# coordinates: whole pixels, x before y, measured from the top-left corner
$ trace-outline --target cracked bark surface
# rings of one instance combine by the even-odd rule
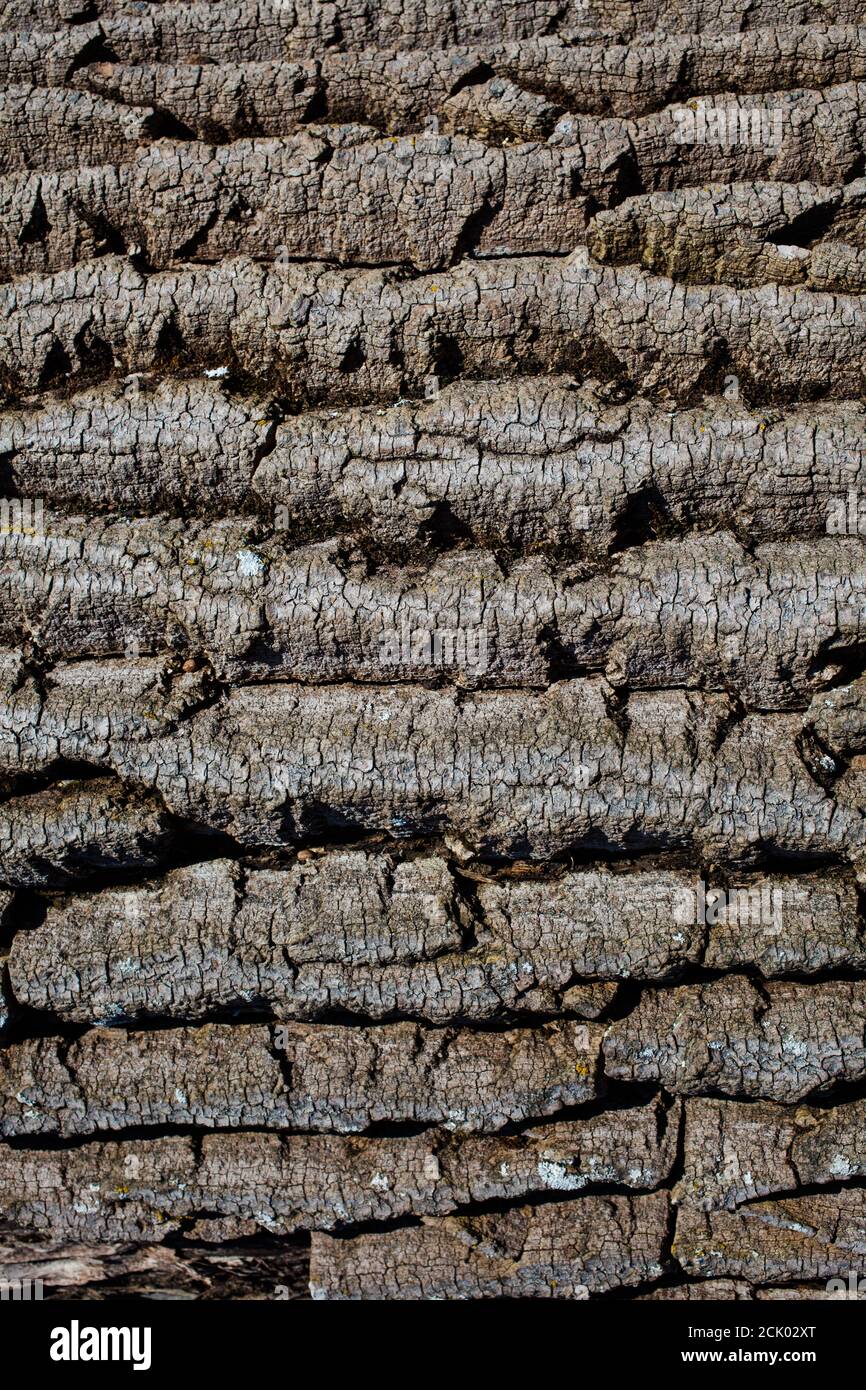
[[[233,861],[216,860],[175,871],[146,889],[118,888],[48,906],[42,926],[16,932],[9,950],[11,989],[19,1003],[74,1023],[121,1022],[137,1017],[202,1019],[225,1010],[273,1010],[277,1016],[315,1019],[338,1009],[378,1019],[404,1013],[443,1023],[456,1016],[477,1019],[565,1010],[592,1020],[611,1005],[619,980],[668,981],[701,964],[713,969],[755,968],[766,976],[866,969],[866,954],[854,885],[835,875],[746,877],[703,911],[700,878],[679,871],[570,872],[555,880],[461,881],[446,860],[430,856],[399,861],[388,855],[348,851],[301,862],[289,870],[239,870]]]
[[[471,550],[442,556],[426,566],[372,568],[352,536],[293,550],[279,534],[251,541],[249,519],[229,517],[205,528],[157,517],[152,522],[100,521],[44,512],[42,533],[0,535],[0,641],[9,648],[31,643],[50,661],[171,650],[206,658],[219,678],[231,682],[279,678],[306,682],[424,680],[443,673],[458,686],[545,687],[558,676],[599,671],[614,685],[639,690],[683,685],[730,691],[755,710],[801,708],[821,687],[838,679],[866,638],[866,580],[859,537],[746,549],[728,533],[645,545],[617,557],[608,573],[581,580],[580,572],[531,559],[506,569],[491,552]]]
[[[313,1299],[459,1299],[485,1297],[577,1298],[651,1281],[666,1272],[665,1241],[668,1213],[668,1195],[660,1193],[642,1197],[584,1197],[580,1202],[511,1209],[507,1213],[470,1217],[447,1217],[395,1232],[361,1236],[347,1241],[316,1232],[312,1239],[310,1280]]]
[[[84,53],[68,79],[72,85],[128,106],[156,108],[198,137],[286,136],[315,120],[324,108],[332,119],[366,125],[394,134],[418,132],[434,119],[443,129],[500,140],[515,136],[542,141],[552,134],[564,112],[635,119],[696,95],[710,96],[734,90],[757,95],[779,89],[816,89],[862,80],[866,74],[863,26],[789,27],[762,28],[752,33],[646,37],[629,43],[587,40],[579,44],[551,37],[506,43],[493,39],[476,48],[460,46],[407,53],[399,48],[366,48],[358,52],[319,51],[315,59],[299,52],[297,61],[237,60],[232,53],[219,65],[158,60],[154,51],[132,61],[87,63]],[[8,81],[51,75],[47,53],[40,66],[26,71],[10,66]]]
[[[16,796],[3,802],[0,820],[0,880],[12,885],[61,886],[115,869],[146,869],[158,864],[167,845],[169,830],[166,816],[156,801],[130,794],[112,779],[97,778],[81,782],[70,780],[33,794]]]
[[[179,80],[188,86],[202,69],[157,68],[135,82],[135,66],[119,81],[111,65],[75,74],[75,87],[56,87],[16,84],[6,87],[0,123],[0,168],[5,175],[18,170],[62,171],[81,166],[134,161],[144,141],[166,137],[238,138],[258,153],[258,173],[264,172],[261,157],[274,140],[243,140],[263,129],[272,137],[323,136],[329,146],[346,149],[383,137],[382,126],[396,125],[402,161],[391,168],[396,185],[423,169],[424,151],[453,149],[447,136],[475,137],[481,142],[456,140],[454,151],[480,155],[487,146],[512,145],[510,149],[486,149],[488,163],[510,173],[518,191],[532,169],[541,180],[559,165],[568,167],[574,188],[605,206],[627,194],[754,179],[840,183],[859,177],[866,89],[862,81],[842,81],[833,86],[798,87],[739,95],[724,91],[695,95],[634,118],[560,111],[548,98],[499,76],[479,85],[475,78],[490,66],[468,55],[457,58],[458,72],[433,58],[426,59],[434,89],[449,84],[457,89],[433,114],[411,121],[412,100],[400,102],[401,74],[388,55],[375,55],[366,74],[344,74],[334,82],[335,117],[362,115],[334,126],[319,126],[321,107],[330,105],[330,84],[325,80],[309,100],[305,92],[316,76],[306,67],[261,64],[235,70],[235,112],[226,113],[228,127],[201,119],[200,106],[177,94]],[[244,87],[263,81],[274,86],[273,102],[287,89],[300,89],[280,104],[288,109],[285,120],[269,105],[260,119]],[[396,98],[397,114],[390,116],[375,99],[376,71],[384,69],[388,105]],[[134,94],[137,86],[169,106],[144,105],[101,93]],[[298,123],[298,96],[313,122]],[[555,53],[545,48],[539,56],[546,72]],[[563,49],[563,63],[572,71],[574,48]]]
[[[54,1134],[65,1137],[130,1128],[188,1124],[209,1128],[265,1127],[355,1133],[380,1122],[439,1124],[457,1132],[489,1132],[592,1100],[601,1089],[597,1072],[601,1027],[564,1020],[532,1029],[478,1033],[457,1029],[426,1029],[407,1022],[366,1029],[291,1023],[271,1026],[206,1024],[199,1028],[135,1033],[95,1029],[70,1043],[47,1037],[10,1045],[0,1056],[4,1086],[0,1130],[4,1138]]]
[[[731,372],[747,382],[755,398],[850,397],[863,392],[863,327],[856,297],[778,286],[739,290],[725,286],[684,286],[644,271],[601,266],[581,247],[564,259],[523,257],[462,263],[436,278],[399,279],[397,271],[334,269],[320,263],[266,266],[243,257],[212,265],[143,274],[131,260],[110,256],[49,276],[24,276],[0,288],[0,367],[12,391],[33,391],[62,378],[72,383],[89,374],[105,377],[116,367],[146,371],[184,355],[190,364],[229,363],[262,379],[274,378],[297,400],[374,401],[421,389],[426,378],[460,371],[472,376],[555,370],[598,353],[606,353],[642,388],[685,399]]]
[[[0,89],[0,172],[7,174],[13,171],[31,168],[73,169],[80,164],[100,165],[116,157],[119,150],[133,151],[141,144],[159,133],[159,121],[153,109],[137,108],[102,98],[82,90],[17,83]]]
[[[752,1284],[790,1283],[812,1279],[825,1282],[858,1269],[862,1260],[864,1191],[853,1189],[836,1193],[757,1202],[732,1211],[705,1212],[693,1204],[683,1204],[678,1211],[674,1251],[681,1268],[702,1278],[726,1277],[747,1279]]]
[[[864,1043],[866,1016],[866,989],[861,981],[809,983],[770,982],[759,987],[742,975],[730,975],[706,985],[686,986],[667,991],[647,992],[629,1016],[613,1024],[604,1039],[605,1074],[618,1079],[658,1081],[672,1093],[689,1095],[709,1090],[732,1096],[744,1095],[792,1103],[841,1083],[860,1080],[866,1073]]]
[[[708,1210],[737,1208],[763,1197],[794,1193],[800,1185],[836,1184],[863,1176],[864,1164],[858,1151],[864,1119],[863,1101],[849,1101],[821,1108],[803,1106],[792,1109],[777,1105],[696,1099],[686,1104],[685,1146],[686,1166],[680,1185],[681,1199]]]
[[[614,405],[560,377],[483,383],[454,382],[432,400],[374,408],[311,411],[280,419],[271,398],[240,398],[217,382],[143,377],[0,413],[0,451],[10,493],[92,513],[219,515],[252,511],[289,539],[350,529],[388,555],[431,548],[452,529],[481,545],[524,551],[574,549],[593,559],[666,530],[733,528],[744,542],[826,535],[829,523],[841,534],[866,534],[856,507],[849,518],[848,496],[865,488],[862,454],[863,405],[850,401],[762,413],[718,396],[676,414],[638,398]]]
[[[173,671],[163,658],[58,665],[42,687],[24,675],[0,707],[0,768],[9,775],[42,773],[63,758],[104,768],[141,792],[157,793],[171,813],[255,846],[293,844],[305,836],[364,829],[400,836],[451,832],[477,853],[541,859],[579,848],[699,847],[703,853],[749,862],[770,846],[778,853],[858,859],[863,851],[862,777],[856,769],[828,791],[821,782],[845,766],[827,752],[801,751],[801,739],[811,730],[810,715],[740,714],[727,695],[680,691],[635,694],[620,708],[604,680],[559,681],[543,693],[431,690],[413,686],[240,686],[208,698],[208,672]]]
[[[183,1230],[194,1238],[221,1240],[310,1229],[329,1229],[414,1216],[441,1215],[473,1203],[525,1198],[529,1194],[578,1192],[602,1184],[640,1190],[655,1188],[668,1178],[675,1156],[678,1114],[657,1103],[524,1130],[515,1136],[472,1138],[435,1130],[403,1138],[349,1138],[315,1135],[280,1136],[253,1132],[203,1137],[199,1151],[188,1137],[89,1144],[69,1150],[5,1149],[0,1156],[3,1218],[26,1230],[74,1241],[163,1241]]]
[[[161,140],[136,152],[127,162],[64,172],[9,175],[0,180],[0,276],[58,271],[111,250],[135,248],[154,269],[242,254],[280,261],[322,259],[340,264],[407,265],[419,271],[450,267],[466,253],[481,258],[569,252],[585,243],[597,260],[614,265],[634,265],[674,279],[743,287],[773,284],[856,294],[864,289],[864,179],[836,187],[804,182],[743,182],[638,194],[590,216],[593,199],[578,192],[584,162],[581,149],[533,144],[496,149],[460,134],[365,139],[365,128],[314,126],[290,139],[240,139],[223,146]]]
[[[855,0],[635,0],[405,0],[382,7],[365,0],[0,0],[0,1280],[42,1278],[49,1298],[822,1300],[863,1266],[866,1125],[864,383],[866,28]]]
[[[251,253],[259,257],[375,264],[409,263],[421,272],[451,265],[468,245],[480,256],[570,252],[584,238],[587,200],[572,191],[579,170],[571,151],[530,146],[498,151],[461,135],[417,135],[406,139],[350,137],[350,129],[314,126],[292,139],[242,140],[223,146],[163,141],[144,147],[125,164],[4,179],[0,192],[0,274],[55,270],[96,255],[107,245],[136,246],[155,269],[187,260],[217,261],[226,256]],[[36,209],[51,229],[40,240],[21,238]]]
[[[507,37],[525,40],[553,33],[574,42],[595,38],[600,31],[628,36],[642,32],[727,34],[784,24],[807,25],[814,23],[815,10],[801,0],[790,6],[779,0],[721,0],[713,4],[684,0],[671,7],[654,0],[626,4],[621,0],[593,0],[589,3],[560,4],[547,0],[526,0],[503,7],[480,2],[460,6],[460,10],[428,0],[387,9],[356,1],[340,7],[339,18],[328,8],[314,3],[277,4],[256,0],[234,3],[152,4],[143,8],[129,0],[72,0],[58,5],[47,0],[5,0],[0,16],[5,25],[76,23],[89,14],[98,15],[105,31],[116,43],[187,58],[205,46],[208,57],[220,62],[252,47],[261,52],[288,44],[304,52],[311,45],[348,51],[392,43],[405,51]],[[820,8],[825,24],[854,24],[862,15],[854,0],[830,0]]]
[[[836,189],[807,183],[740,183],[635,197],[597,215],[589,232],[589,247],[599,260],[621,264],[637,263],[648,270],[684,280],[747,286],[775,283],[829,291],[860,292],[864,287],[863,199],[866,182],[857,180]]]
[[[8,933],[13,927],[11,910],[14,898],[12,893],[0,891],[0,1036],[4,1033],[14,1019],[16,1006],[8,973],[8,947],[6,939]]]

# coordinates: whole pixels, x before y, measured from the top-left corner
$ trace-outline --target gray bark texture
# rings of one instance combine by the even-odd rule
[[[0,1285],[39,1278],[49,1299],[821,1301],[861,1278],[866,1248],[866,314],[866,20],[860,0],[164,0],[0,0]]]

